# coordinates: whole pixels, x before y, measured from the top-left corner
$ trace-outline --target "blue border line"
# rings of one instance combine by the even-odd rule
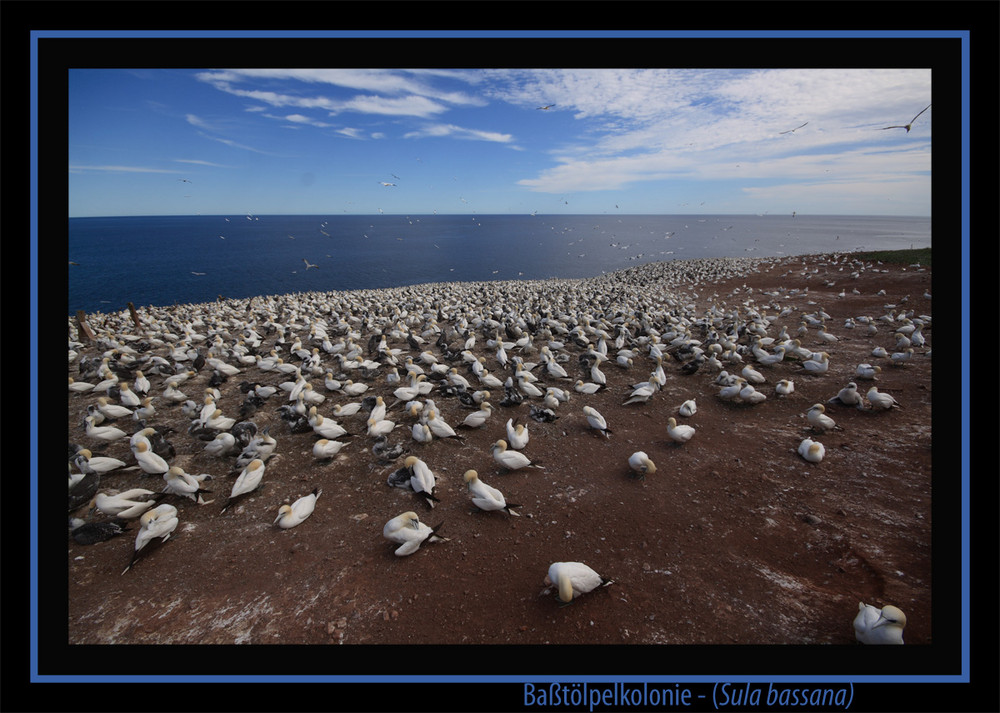
[[[31,453],[37,453],[38,285],[38,205],[37,162],[38,40],[42,38],[320,38],[332,37],[389,38],[400,37],[429,38],[533,38],[756,38],[961,38],[962,215],[961,224],[962,260],[962,478],[961,594],[962,616],[961,675],[888,676],[874,675],[850,676],[788,675],[601,676],[493,675],[461,676],[362,676],[260,676],[155,676],[101,676],[39,675],[38,670],[38,549],[38,459],[31,458],[30,591],[30,680],[36,683],[129,682],[191,682],[244,683],[248,681],[267,683],[384,683],[429,682],[470,683],[584,682],[713,683],[717,682],[782,683],[806,682],[827,683],[968,683],[970,679],[969,605],[970,599],[969,517],[970,425],[969,383],[970,355],[970,201],[969,194],[970,64],[968,31],[947,30],[797,31],[698,31],[676,30],[646,31],[190,31],[52,31],[31,31],[30,73],[31,77],[30,202],[31,221],[30,240],[31,279],[30,310],[30,392],[32,416],[30,434]]]

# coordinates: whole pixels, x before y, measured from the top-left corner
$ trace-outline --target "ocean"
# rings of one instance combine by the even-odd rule
[[[158,306],[300,292],[372,289],[436,282],[583,278],[651,262],[712,257],[763,257],[929,247],[932,242],[930,217],[766,215],[379,215],[359,216],[288,215],[166,216],[71,218],[68,222],[68,312],[115,312],[129,304]]]

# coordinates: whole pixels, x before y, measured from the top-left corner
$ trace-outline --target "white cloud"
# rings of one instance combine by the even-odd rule
[[[469,139],[500,143],[510,143],[513,139],[511,134],[460,127],[452,124],[436,124],[426,126],[418,130],[405,133],[403,138],[453,137]]]
[[[168,174],[177,174],[182,172],[175,170],[136,166],[110,165],[88,165],[70,164],[68,170],[72,173],[97,172],[124,173],[145,173]]]

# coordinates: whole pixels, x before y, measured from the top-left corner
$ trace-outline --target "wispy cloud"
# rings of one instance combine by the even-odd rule
[[[434,124],[404,134],[404,138],[452,137],[508,144],[513,140],[513,135],[505,133],[466,128],[450,124]]]
[[[231,167],[226,165],[203,160],[193,159],[174,159],[175,162],[205,166],[211,167],[224,168],[228,168]]]
[[[177,174],[182,172],[176,170],[137,166],[109,165],[91,165],[69,164],[69,171],[73,173],[97,172],[110,173],[143,173],[166,174]]]

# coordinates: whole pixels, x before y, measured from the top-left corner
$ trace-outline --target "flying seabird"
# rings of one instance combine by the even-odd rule
[[[310,269],[311,268],[318,268],[318,265],[309,263],[307,259],[303,258],[303,262],[304,262],[306,266],[306,270]]]
[[[549,105],[545,105],[537,107],[535,108],[538,110],[550,110],[553,106],[554,108],[555,104],[547,104]]]
[[[780,132],[779,131],[779,135],[787,134],[788,133],[792,133],[808,124],[809,123],[808,121],[793,129]]]
[[[929,108],[930,108],[931,104],[929,104],[915,116],[911,120],[911,121],[904,125],[895,125],[884,127],[879,130],[883,130],[897,128],[904,128],[906,131],[908,133],[916,119]]]

